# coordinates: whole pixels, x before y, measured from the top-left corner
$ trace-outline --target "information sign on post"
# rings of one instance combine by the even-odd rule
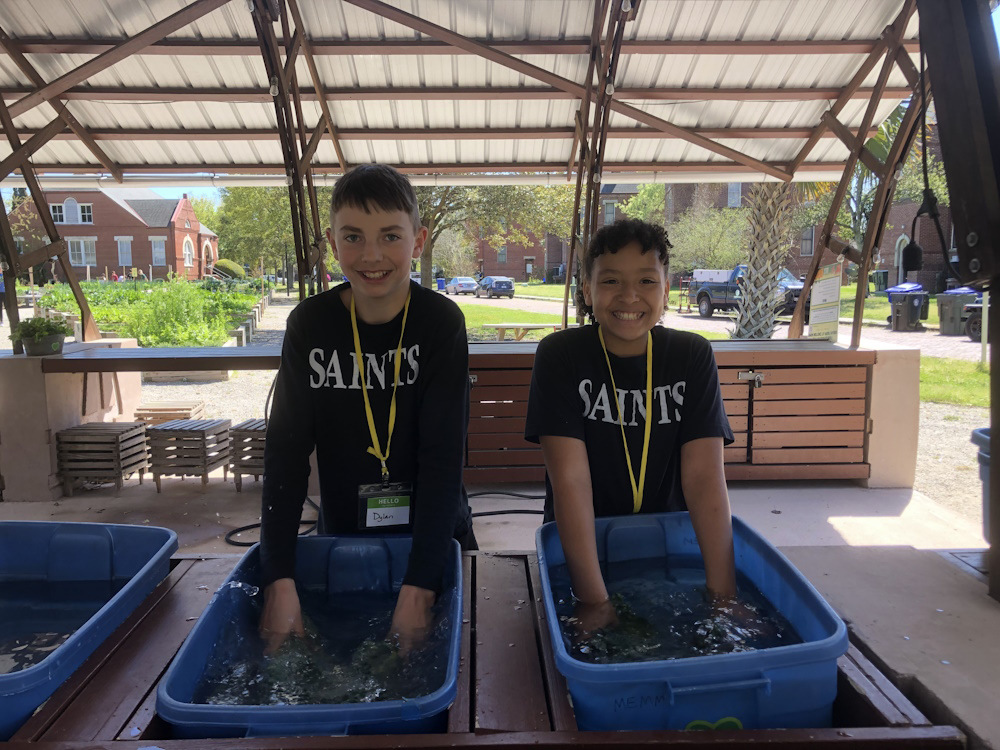
[[[821,267],[811,288],[808,339],[825,339],[833,342],[837,341],[840,309],[840,292],[842,273],[842,262]]]

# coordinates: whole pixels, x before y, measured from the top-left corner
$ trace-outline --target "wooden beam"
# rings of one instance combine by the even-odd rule
[[[84,341],[96,340],[101,337],[88,302],[65,252],[58,256],[61,267],[81,312],[82,337]],[[37,212],[51,242],[59,241],[60,237],[56,226],[47,205],[45,197],[35,176],[33,168],[26,164],[21,171],[29,190]],[[15,151],[22,145],[13,125],[13,120],[6,105],[0,99],[0,127],[6,133],[11,149]]]
[[[292,38],[292,44],[290,50],[287,52],[284,64],[284,76],[287,87],[289,84],[298,54],[302,46],[303,39],[301,30],[297,28]]]
[[[722,41],[625,40],[623,44],[623,54],[642,55],[758,55],[769,54],[808,55],[867,54],[880,40],[779,40],[771,42],[755,41]],[[312,45],[317,56],[361,55],[460,55],[469,53],[445,43],[432,40],[364,40],[314,39]],[[255,54],[258,48],[250,40],[221,38],[207,39],[164,39],[142,51],[143,55],[192,55],[245,56]],[[33,54],[98,54],[111,48],[121,40],[70,38],[54,40],[40,37],[26,37],[18,41],[23,52]],[[501,41],[479,39],[484,43],[511,54],[588,55],[589,43],[587,39]],[[906,46],[911,52],[919,51],[919,41],[907,40]]]
[[[820,117],[824,123],[848,148],[852,153],[856,152],[864,165],[875,175],[881,179],[885,179],[887,175],[885,166],[866,146],[864,142],[859,139],[830,112],[826,112]]]
[[[309,170],[311,161],[319,144],[323,133],[326,127],[326,123],[321,120],[314,130],[305,149],[299,162],[299,171],[303,174]]]
[[[149,45],[186,26],[229,2],[229,0],[195,0],[194,2],[132,37],[118,44],[16,102],[9,108],[11,117],[16,117],[49,100],[83,81],[149,46]]]
[[[812,284],[817,275],[839,211],[859,156],[859,150],[852,150],[844,167],[841,179],[838,183],[818,244],[803,284],[803,288],[789,324],[787,338],[800,338],[804,328],[805,306]],[[883,88],[894,65],[895,51],[907,22],[915,7],[915,0],[904,0],[903,6],[894,22],[889,28],[885,36],[887,53],[881,67],[875,88],[877,92]],[[866,132],[872,125],[875,111],[882,95],[876,92],[871,98],[862,119],[860,130]],[[859,282],[859,289],[864,289],[863,285]],[[876,223],[883,219],[877,218]]]
[[[480,55],[486,59],[541,81],[576,97],[583,97],[585,88],[577,83],[461,35],[377,0],[344,0],[349,3],[383,17]],[[611,109],[650,126],[672,134],[707,150],[786,181],[790,179],[789,173],[770,166],[761,161],[692,132],[620,101],[612,100],[610,104]]]
[[[13,171],[21,168],[24,163],[39,149],[45,145],[55,134],[64,128],[64,123],[61,118],[56,117],[21,146],[0,162],[0,180],[5,179]]]
[[[348,167],[348,163],[339,143],[337,130],[327,100],[322,81],[317,69],[309,40],[306,37],[304,27],[296,0],[288,0],[288,6],[297,30],[302,29],[301,35],[304,54],[325,123],[342,169],[346,171]]]
[[[744,40],[644,40],[622,40],[622,54],[629,55],[823,55],[868,55],[882,39],[850,40],[782,40],[766,41]],[[370,55],[388,56],[409,55],[466,55],[467,51],[437,40],[371,39],[348,40],[328,38],[312,39],[312,51],[315,56]],[[159,40],[141,51],[142,55],[199,56],[254,56],[260,51],[254,40],[225,38],[182,39],[172,38]],[[120,43],[122,39],[68,37],[56,39],[26,35],[17,40],[18,49],[25,54],[43,54],[47,55],[78,54],[94,55],[104,53]],[[587,37],[556,40],[493,40],[480,38],[476,40],[512,55],[589,55],[590,41]],[[903,49],[913,53],[919,52],[919,40],[911,39],[904,42]]]
[[[912,61],[909,54],[901,45],[896,52],[896,63],[912,88],[916,90],[919,83],[919,73]]]
[[[468,87],[441,86],[437,87],[368,87],[323,89],[327,101],[419,101],[564,100],[578,98],[573,92],[549,86],[497,87]],[[130,87],[86,86],[66,90],[61,95],[66,101],[139,102],[230,102],[268,103],[273,99],[266,87],[222,87],[214,88],[172,87]],[[623,87],[616,90],[617,98],[639,101],[816,101],[834,99],[842,90],[834,88],[727,88],[683,87],[655,88]],[[886,87],[881,93],[888,99],[906,99],[912,92],[909,87]],[[23,95],[32,89],[21,86],[0,86],[0,96],[9,99]],[[856,89],[845,101],[853,99],[870,99],[875,89],[866,87]],[[302,101],[318,101],[319,97],[313,88],[301,88]]]
[[[99,146],[86,130],[68,110],[64,104],[58,99],[51,99],[49,104],[63,120],[71,130],[114,178],[117,182],[122,183],[121,172],[110,157]],[[44,81],[24,55],[15,49],[10,38],[4,31],[0,29],[0,48],[7,52],[13,61],[36,87],[44,86]]]
[[[578,113],[574,113],[575,126],[537,127],[409,128],[338,128],[339,141],[359,140],[372,141],[421,140],[502,140],[514,137],[523,140],[579,139],[582,128],[578,121]],[[275,140],[279,137],[277,130],[270,128],[91,128],[88,132],[97,141],[264,141]],[[734,128],[693,128],[694,132],[709,138],[728,139],[806,139],[813,133],[813,127],[738,127]],[[609,139],[674,139],[671,135],[650,127],[618,126],[608,128],[607,134]],[[22,139],[30,138],[40,130],[32,128],[19,128],[18,133]],[[71,140],[76,137],[71,131],[64,130],[55,135],[53,140]],[[835,138],[835,134],[826,129],[821,138]],[[858,132],[856,128],[847,128],[850,134],[855,137]],[[878,129],[870,129],[868,137],[875,135]]]
[[[65,240],[60,239],[42,247],[26,252],[20,254],[15,259],[18,265],[17,272],[20,273],[31,267],[51,258],[61,255],[67,251],[67,245]]]
[[[269,175],[285,175],[284,164],[274,162],[254,164],[212,162],[206,163],[154,164],[142,163],[121,165],[124,172],[130,175],[167,175],[212,172],[222,174]],[[670,162],[638,161],[634,162],[605,162],[604,171],[608,173],[641,171],[653,174],[676,173],[736,174],[750,176],[758,174],[760,170],[740,164],[719,161],[703,162]],[[466,163],[398,163],[393,166],[405,174],[472,174],[498,171],[498,164],[487,162],[470,162]],[[565,161],[555,162],[526,162],[502,165],[503,171],[513,173],[540,172],[564,175],[566,167]],[[35,163],[34,168],[36,172],[91,174],[102,172],[100,164]],[[799,173],[842,171],[844,163],[839,162],[810,162],[803,165]],[[322,173],[342,173],[342,169],[336,164],[312,164],[312,171]]]

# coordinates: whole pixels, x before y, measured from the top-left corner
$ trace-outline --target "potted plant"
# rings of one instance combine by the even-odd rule
[[[21,341],[28,356],[40,356],[61,353],[65,337],[74,333],[71,327],[63,321],[36,316],[20,322],[14,328],[10,336],[12,341]]]

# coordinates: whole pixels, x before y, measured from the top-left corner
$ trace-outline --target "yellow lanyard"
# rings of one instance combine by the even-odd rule
[[[389,475],[387,464],[396,413],[396,390],[400,375],[403,335],[407,319],[410,300],[409,292],[405,303],[402,324],[394,364],[393,391],[390,404],[388,428],[385,451],[382,452],[375,425],[365,380],[365,363],[362,355],[356,313],[355,300],[352,292],[350,309],[355,353],[368,425],[373,446],[368,448],[367,452],[378,458],[381,463],[382,482],[387,484]]]
[[[646,385],[644,438],[638,485],[633,470],[627,441],[624,430],[624,423],[621,406],[618,396],[609,356],[604,340],[602,328],[598,327],[598,334],[608,367],[613,391],[612,397],[616,404],[624,449],[633,495],[633,513],[639,513],[642,504],[650,438],[652,415],[652,337],[651,332],[647,334],[646,361]]]

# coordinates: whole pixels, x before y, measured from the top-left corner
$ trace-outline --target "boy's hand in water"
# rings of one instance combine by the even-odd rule
[[[575,604],[574,612],[576,641],[587,641],[598,631],[617,626],[618,618],[613,603],[607,599],[600,602],[591,603],[579,601]]]
[[[264,655],[272,655],[285,641],[289,635],[304,636],[304,630],[300,604],[293,578],[283,578],[273,582],[264,589],[264,604],[259,626],[259,635],[265,643]]]
[[[432,622],[431,609],[435,601],[434,591],[411,585],[402,585],[393,615],[390,631],[390,636],[396,639],[401,653],[405,655],[425,639],[430,629]]]

